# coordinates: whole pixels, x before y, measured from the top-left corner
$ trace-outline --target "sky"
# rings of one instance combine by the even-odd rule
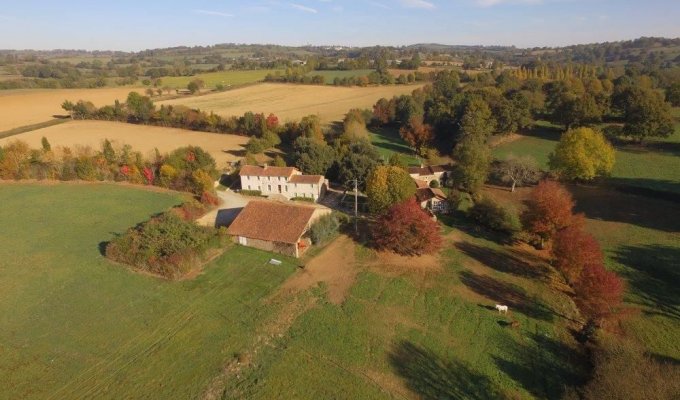
[[[514,45],[518,47],[560,46],[574,44],[633,39],[642,36],[680,37],[680,0],[364,0],[294,0],[290,1],[170,0],[128,0],[106,1],[77,0],[45,1],[8,1],[0,9],[0,49],[70,49],[134,51],[183,45],[208,45],[222,43],[249,43],[293,45],[343,45],[358,46],[433,43],[465,45]]]

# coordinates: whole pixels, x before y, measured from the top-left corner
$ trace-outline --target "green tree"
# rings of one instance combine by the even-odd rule
[[[666,101],[670,103],[674,107],[680,107],[680,83],[675,83],[667,87],[665,91],[665,95]]]
[[[674,133],[674,123],[671,111],[670,105],[664,101],[660,94],[652,90],[638,87],[630,87],[623,94],[622,106],[625,123],[622,133],[641,142],[646,138],[651,137],[667,137]]]
[[[615,160],[615,154],[614,149],[601,133],[590,128],[580,128],[570,130],[563,134],[555,149],[549,156],[549,164],[551,169],[556,172],[564,179],[577,180],[590,180],[600,175],[607,175],[612,171]]]
[[[369,210],[374,213],[383,213],[393,205],[404,201],[415,195],[416,188],[414,183],[408,172],[399,167],[389,166],[378,166],[369,174],[366,185],[366,192],[368,199]]]
[[[496,123],[491,111],[487,102],[480,97],[474,96],[467,103],[464,109],[460,124],[461,131],[468,136],[474,136],[484,138],[488,137],[495,129]]]
[[[136,92],[130,92],[127,98],[126,104],[128,109],[129,113],[133,120],[144,123],[148,122],[151,118],[153,114],[155,107],[153,103],[149,97],[143,96]]]
[[[108,164],[112,165],[113,164],[117,162],[116,153],[111,143],[108,139],[105,139],[102,145],[102,154],[106,160]]]
[[[478,192],[486,181],[488,177],[492,158],[490,149],[484,138],[469,135],[464,137],[462,141],[457,144],[453,152],[453,157],[456,162],[456,166],[453,172],[454,176],[453,182],[456,182],[460,189],[472,193]]]
[[[357,180],[360,190],[364,190],[366,186],[367,176],[379,163],[380,155],[370,141],[365,139],[352,141],[347,144],[340,144],[336,145],[337,159],[337,180],[345,185],[349,185],[353,180]]]
[[[322,175],[326,175],[328,171],[335,161],[335,150],[330,146],[325,143],[317,141],[311,138],[301,136],[295,140],[293,154],[292,154],[295,166],[307,174]]]
[[[51,146],[47,138],[43,136],[41,140],[41,142],[42,148],[44,152],[48,152],[51,151]]]

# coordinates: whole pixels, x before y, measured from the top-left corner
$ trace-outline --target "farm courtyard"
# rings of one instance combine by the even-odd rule
[[[7,398],[244,398],[470,398],[557,398],[587,377],[586,356],[569,332],[575,311],[567,296],[552,286],[552,274],[541,254],[523,246],[504,247],[455,216],[442,222],[446,245],[440,254],[416,259],[378,253],[342,236],[308,259],[297,261],[285,259],[281,267],[266,264],[272,254],[237,246],[231,247],[194,279],[172,282],[136,273],[106,260],[100,253],[103,243],[151,215],[182,201],[183,195],[108,184],[4,184],[0,191],[0,219],[5,222],[0,238],[1,279],[0,384]],[[676,302],[659,314],[654,299],[677,299],[668,286],[649,284],[663,272],[672,274],[671,265],[660,267],[644,261],[644,248],[675,248],[679,240],[677,219],[641,225],[623,211],[601,216],[588,208],[594,194],[576,194],[588,217],[588,228],[604,242],[611,265],[628,279],[631,289],[628,302],[649,311],[626,322],[635,326],[656,355],[678,359],[680,352],[676,339],[680,331]],[[678,207],[651,200],[645,203],[650,215],[662,207],[673,215],[680,215]],[[511,306],[510,316],[500,316],[492,307],[498,301]],[[495,193],[515,206],[525,190],[516,195]],[[307,266],[304,271],[295,267],[301,262]],[[508,326],[515,319],[519,327]]]

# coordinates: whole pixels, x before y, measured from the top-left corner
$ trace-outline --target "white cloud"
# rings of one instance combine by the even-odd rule
[[[428,1],[422,0],[399,0],[403,7],[410,8],[426,9],[431,10],[436,8],[434,4]]]
[[[196,14],[224,17],[234,17],[234,15],[232,14],[218,11],[204,10],[200,9],[196,9],[192,11]]]
[[[302,5],[295,3],[289,3],[290,6],[300,11],[301,11],[315,14],[319,12],[316,9]]]

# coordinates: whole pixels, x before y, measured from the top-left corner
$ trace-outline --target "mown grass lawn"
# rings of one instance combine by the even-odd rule
[[[161,78],[162,82],[162,86],[167,86],[173,88],[186,88],[189,83],[195,79],[200,79],[204,81],[206,88],[213,89],[219,84],[223,85],[225,88],[229,86],[234,86],[263,81],[266,76],[271,73],[274,73],[278,70],[250,70],[246,71],[236,70],[203,73],[192,76],[168,77]]]
[[[279,268],[265,265],[271,254],[235,246],[207,266],[204,273],[193,280],[170,282],[135,273],[107,261],[99,252],[101,243],[152,215],[181,202],[181,196],[112,185],[27,185],[0,185],[0,222],[0,350],[0,386],[3,398],[52,398],[56,399],[105,398],[185,399],[199,397],[224,364],[253,340],[260,324],[276,311],[261,301],[296,268],[288,259]]]

